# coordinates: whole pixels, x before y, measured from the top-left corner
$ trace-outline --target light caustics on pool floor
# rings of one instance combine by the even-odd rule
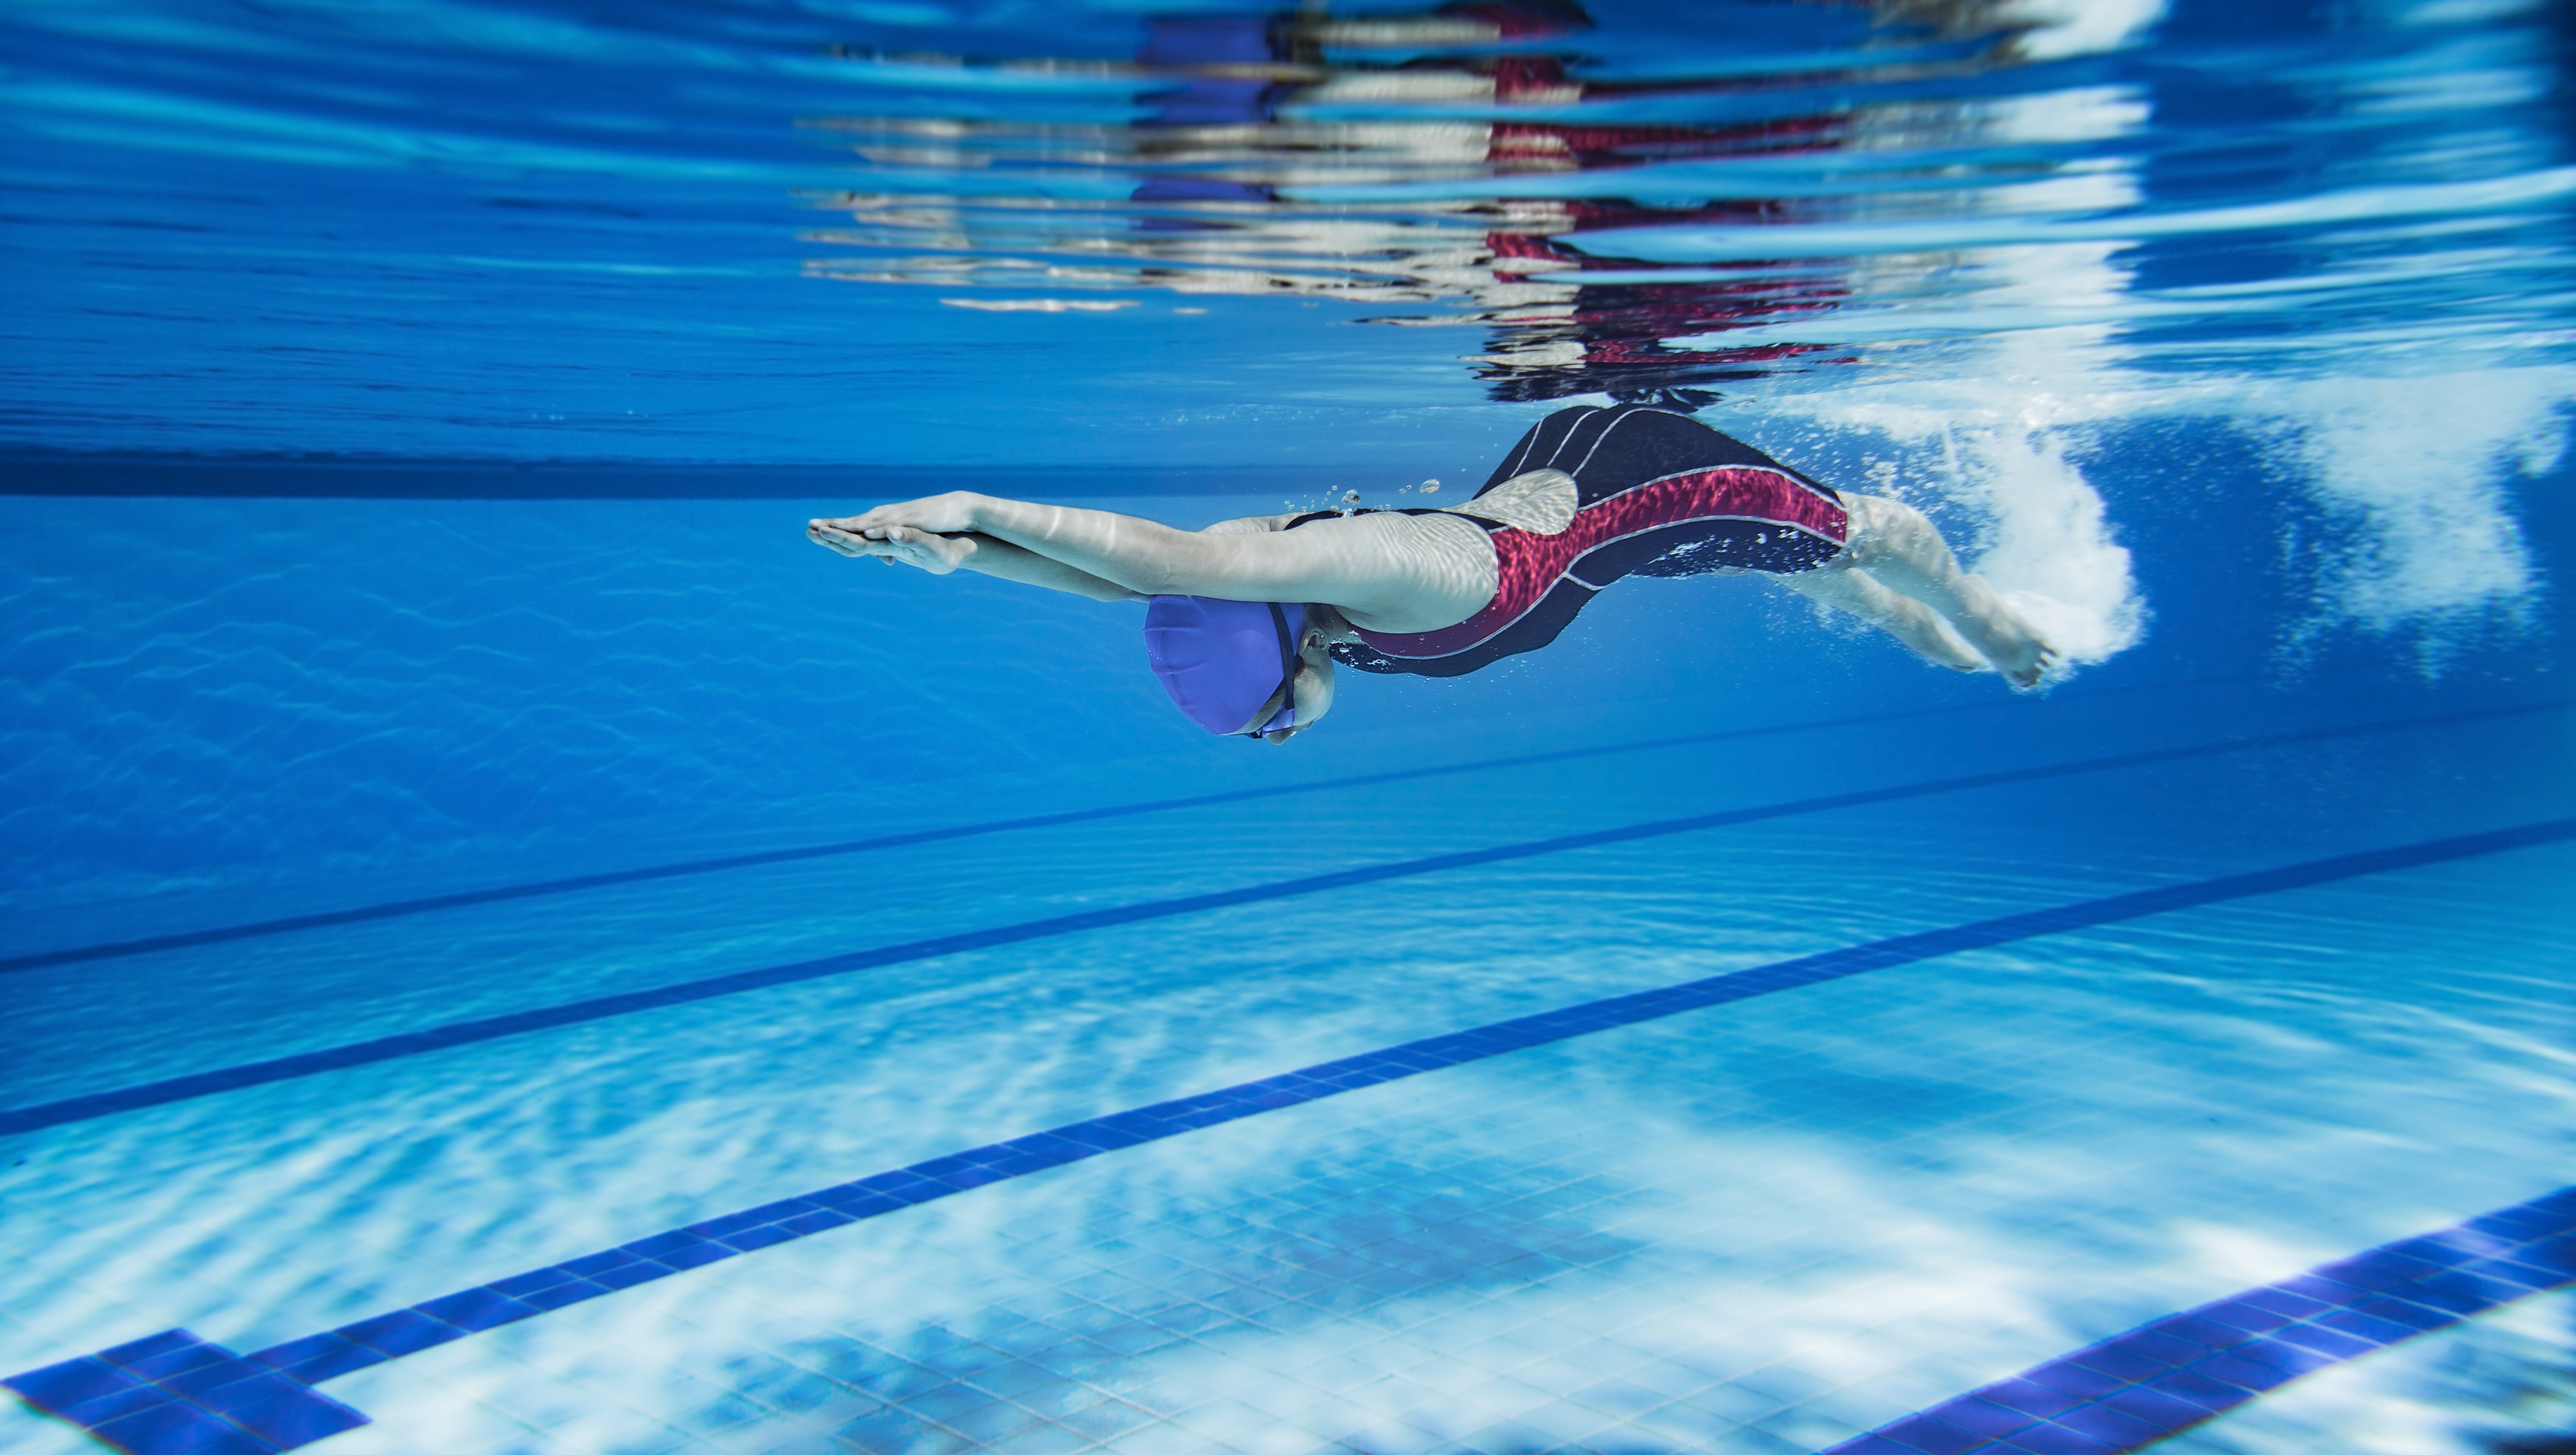
[[[361,1426],[370,1398],[331,1399],[313,1388],[638,1287],[787,1246],[848,1247],[821,1234],[920,1208],[999,1195],[1004,1183],[1061,1187],[1058,1169],[1203,1141],[1215,1130],[1349,1100],[1377,1120],[1408,1115],[1390,1091],[1671,1023],[1815,994],[1841,982],[2027,941],[2448,864],[2467,864],[2576,840],[2576,820],[2558,819],[2380,848],[1959,923],[1435,1035],[1212,1091],[1097,1116],[709,1218],[244,1353],[176,1329],[11,1376],[22,1398],[139,1455],[286,1449]],[[2006,1378],[1954,1394],[1836,1445],[1852,1452],[2091,1451],[2135,1448],[2239,1406],[2303,1374],[2416,1337],[2576,1278],[2576,1188],[2507,1206],[2129,1326]],[[1097,1327],[1084,1358],[1089,1382],[1047,1377],[1047,1351],[967,1369],[929,1389],[904,1391],[900,1372],[842,1367],[842,1393],[879,1398],[840,1438],[853,1448],[924,1448],[943,1439],[1012,1448],[1110,1443],[1156,1429],[1210,1447],[1223,1443],[1200,1409],[1154,1423],[1151,1403],[1114,1400],[1122,1329]],[[1341,1189],[1319,1211],[1322,1254],[1279,1266],[1267,1280],[1290,1309],[1330,1308],[1369,1282],[1348,1260],[1390,1257],[1430,1284],[1491,1279],[1478,1238],[1404,1227],[1336,1249],[1334,1221],[1366,1229],[1369,1215]],[[1556,1398],[1538,1375],[1539,1403],[1508,1423],[1523,1447],[1639,1448],[1656,1426],[1617,1400],[1673,1405],[1738,1384],[1667,1358],[1653,1374],[1614,1370]],[[2404,722],[2364,724],[2137,754],[2055,770],[2072,774],[2148,770],[2218,753],[2289,751],[2342,737],[2422,732],[2564,711],[2545,703]],[[1758,820],[1760,811],[1654,823],[1395,867],[1424,875],[1537,854],[1567,854]],[[1624,1250],[1575,1232],[1581,1203],[1558,1209],[1554,1236],[1499,1239],[1509,1277],[1614,1264]],[[1191,1316],[1225,1315],[1190,1331],[1213,1343],[1295,1324],[1205,1293]],[[1268,1448],[1285,1431],[1372,1449],[1360,1426],[1333,1435],[1252,1405],[1233,1435],[1246,1448]],[[1790,804],[1769,814],[1821,813],[1920,792],[1971,792],[2028,772]],[[1031,1392],[1071,1383],[1100,1397],[1049,1420],[1029,1409]],[[1196,914],[1262,898],[1237,893],[1163,905],[1164,914]],[[1532,1102],[1577,1093],[1560,1071],[1526,1083]],[[1116,916],[1043,926],[1051,936],[1118,924]],[[594,1012],[614,1016],[687,1001],[684,994]],[[753,1429],[782,1443],[809,1431],[752,1420]],[[523,1035],[547,1027],[541,1013],[489,1035]],[[438,1050],[434,1038],[374,1057]],[[295,1074],[330,1070],[328,1054]],[[1508,1277],[1494,1305],[1512,1303]]]

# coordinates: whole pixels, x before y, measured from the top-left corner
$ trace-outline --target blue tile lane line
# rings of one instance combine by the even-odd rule
[[[1982,703],[1835,718],[1494,759],[981,822],[850,841],[792,847],[503,886],[157,936],[0,957],[0,973],[35,970],[517,900],[658,880],[864,853],[931,843],[1310,793],[1317,793],[1646,751],[2010,709],[2015,703]],[[2564,710],[2576,703],[2552,701],[2425,720],[2440,723]],[[2199,685],[2184,683],[2109,689],[2072,698],[2077,701]]]
[[[1804,799],[1370,866],[1224,891],[1114,907],[919,940],[464,1022],[44,1103],[0,1110],[0,1135],[32,1131],[364,1065],[737,994],[955,954],[1453,870],[1760,821],[1929,796],[2371,735],[2560,708],[2553,704],[2231,739]]]
[[[312,1390],[308,1383],[203,1341],[185,1330],[173,1330],[6,1381],[26,1402],[86,1428],[106,1442],[133,1455],[258,1455],[291,1449],[369,1422],[364,1415]]]
[[[1832,1447],[1826,1455],[2109,1455],[2150,1445],[2309,1373],[2454,1324],[2517,1299],[2576,1282],[2576,1188],[2569,1188],[2443,1230],[2389,1244],[2141,1326]]]
[[[279,1376],[278,1391],[303,1388],[416,1351],[754,1250],[1125,1148],[1519,1050],[1978,948],[2238,899],[2576,839],[2576,817],[2332,858],[2103,898],[1848,947],[1644,992],[1602,999],[1377,1050],[1181,1099],[1131,1109],[944,1156],[681,1227],[241,1356],[214,1349],[230,1372],[253,1367]],[[193,1409],[154,1417],[163,1423],[128,1427],[138,1412],[119,1402],[144,1380],[121,1361],[155,1340],[196,1340],[178,1331],[0,1380],[36,1407],[82,1424],[137,1455],[184,1455],[209,1448],[151,1434],[167,1425],[197,1439],[204,1413],[241,1423],[192,1393]],[[2284,1335],[2288,1346],[2315,1350],[2326,1335]],[[231,1448],[281,1451],[294,1445],[260,1433],[270,1443]],[[2032,1426],[2076,1408],[2068,1402],[2033,1416]],[[2095,1447],[2060,1444],[2028,1448],[2042,1455]],[[2295,1279],[2282,1294],[2316,1301]],[[2136,1418],[2123,1406],[2099,1418]],[[2505,1277],[2476,1272],[2500,1291]]]

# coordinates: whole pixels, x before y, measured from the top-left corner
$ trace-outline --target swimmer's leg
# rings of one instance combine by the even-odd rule
[[[1776,583],[1819,603],[1844,611],[1886,631],[1930,662],[1964,672],[1989,671],[1989,663],[1934,610],[1915,598],[1897,594],[1857,567],[1821,569],[1768,577]]]
[[[2006,604],[1982,578],[1961,570],[1951,549],[1926,517],[1900,502],[1882,497],[1842,494],[1849,515],[1848,564],[1865,569],[1880,584],[1932,607],[2017,688],[2034,688],[2057,659],[2057,653],[2032,624]]]

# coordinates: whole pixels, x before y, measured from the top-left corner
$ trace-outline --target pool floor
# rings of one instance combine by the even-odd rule
[[[2525,1280],[2373,1340],[2309,1337],[2312,1358],[2164,1443],[2175,1451],[2480,1450],[2576,1419],[2568,1112],[2576,1092],[2566,988],[2576,804],[2554,780],[2507,798],[2486,791],[2564,742],[2566,705],[2543,699],[2365,715],[2319,696],[2260,724],[2228,717],[2229,694],[2183,684],[2138,698],[2064,691],[2026,735],[1972,712],[1634,748],[1606,741],[1425,778],[1352,784],[452,906],[19,969],[8,1196],[0,1208],[0,1370],[33,1372],[173,1330],[301,1373],[254,1408],[173,1339],[93,1366],[86,1418],[139,1451],[288,1448],[300,1428],[331,1452],[1518,1451],[2124,1450],[2166,1439],[2096,1415],[2148,1372],[1958,1441],[1914,1417],[2192,1309],[2511,1208],[2454,1243]],[[98,1448],[73,1421],[0,1408],[0,1444],[39,1455]],[[2332,1323],[2314,1302],[2253,1354]]]

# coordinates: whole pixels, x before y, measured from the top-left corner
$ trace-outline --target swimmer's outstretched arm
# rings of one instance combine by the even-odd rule
[[[942,572],[969,565],[990,539],[1137,595],[1189,594],[1248,601],[1300,601],[1333,605],[1357,625],[1387,631],[1432,631],[1465,620],[1492,599],[1493,555],[1479,527],[1449,518],[1382,514],[1320,520],[1296,531],[1214,533],[1185,531],[1128,515],[955,492],[809,523],[809,535],[843,553],[879,555]]]

